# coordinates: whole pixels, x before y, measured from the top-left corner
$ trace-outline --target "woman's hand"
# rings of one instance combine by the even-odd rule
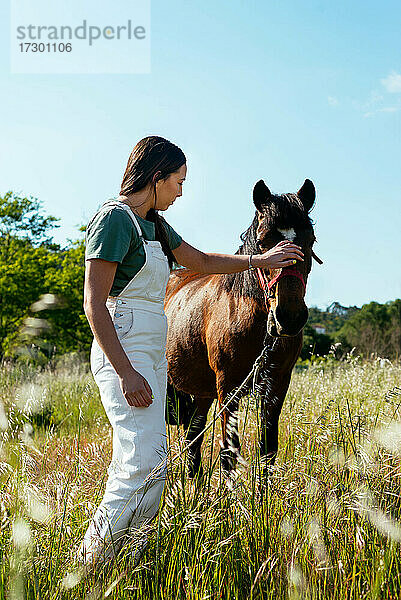
[[[297,261],[304,261],[303,256],[304,256],[300,247],[289,241],[283,240],[271,249],[260,255],[254,255],[252,259],[252,265],[261,268],[268,268],[275,269],[282,268],[293,265]]]
[[[142,375],[132,368],[128,373],[121,376],[119,376],[120,384],[123,394],[130,406],[139,407],[147,407],[153,402],[152,397],[152,391],[150,386],[147,381]]]

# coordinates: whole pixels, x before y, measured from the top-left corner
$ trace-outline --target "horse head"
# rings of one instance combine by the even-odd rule
[[[259,252],[264,252],[272,248],[279,242],[286,239],[295,243],[301,247],[304,254],[304,262],[299,261],[292,267],[268,270],[266,274],[270,292],[269,297],[270,307],[267,326],[268,332],[273,337],[295,336],[301,331],[307,322],[308,312],[304,299],[307,281],[311,268],[313,258],[322,263],[313,252],[313,245],[315,241],[314,229],[309,214],[315,202],[315,188],[312,182],[307,178],[298,193],[294,194],[273,195],[262,179],[256,183],[253,192],[253,199],[256,209],[257,222],[256,241]]]

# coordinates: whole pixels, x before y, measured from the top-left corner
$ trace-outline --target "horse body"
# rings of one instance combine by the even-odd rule
[[[228,275],[212,275],[198,274],[184,268],[172,273],[167,287],[165,309],[169,324],[166,352],[168,362],[169,396],[174,392],[181,404],[181,420],[186,430],[186,438],[189,443],[201,432],[206,422],[208,411],[214,399],[222,406],[230,393],[242,383],[263,348],[266,332],[277,339],[269,358],[268,372],[261,384],[262,398],[262,428],[260,442],[261,455],[271,462],[275,460],[278,444],[278,422],[281,409],[290,382],[291,372],[302,348],[302,328],[306,321],[307,311],[303,300],[304,290],[298,277],[282,277],[275,286],[274,297],[267,306],[254,270]],[[258,202],[260,194],[267,194],[260,181],[254,188],[254,201],[257,211],[252,224],[244,235],[243,244],[237,253],[248,254],[264,251],[279,241],[271,237],[271,227],[262,216],[266,213],[263,202]],[[287,220],[277,219],[282,231],[289,230],[303,248],[306,263],[297,267],[305,280],[309,272],[313,230],[308,217],[300,212],[301,202],[289,199],[288,203],[294,202],[294,211],[287,210]],[[222,414],[222,467],[228,473],[234,468],[240,445],[235,424],[228,427],[229,416],[236,418],[239,401],[235,398]],[[201,469],[201,436],[189,451],[189,472],[192,477]],[[272,271],[271,278],[278,274]]]
[[[173,324],[168,334],[167,355],[169,366],[169,377],[175,388],[199,398],[217,398],[221,387],[226,387],[225,380],[229,379],[234,387],[240,383],[242,374],[255,359],[261,349],[266,325],[266,312],[260,309],[256,302],[230,296],[226,291],[221,289],[221,275],[205,276],[185,271],[171,275],[167,288],[165,309],[169,322]]]

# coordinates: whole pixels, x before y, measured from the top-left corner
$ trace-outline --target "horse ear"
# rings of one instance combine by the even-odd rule
[[[312,181],[307,178],[304,183],[300,189],[297,193],[298,196],[308,213],[312,208],[315,201],[316,194],[314,185]]]
[[[253,191],[253,201],[258,211],[262,212],[262,206],[268,202],[271,197],[271,193],[269,189],[266,185],[263,180],[259,180],[255,185]]]

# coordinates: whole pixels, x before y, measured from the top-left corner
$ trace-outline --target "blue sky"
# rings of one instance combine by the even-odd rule
[[[61,242],[78,236],[77,227],[88,220],[99,204],[117,193],[128,156],[137,139],[150,134],[164,135],[182,147],[188,158],[188,175],[183,197],[164,215],[186,241],[206,251],[234,252],[239,246],[239,235],[253,219],[252,187],[262,177],[274,193],[297,191],[307,176],[317,187],[317,202],[312,214],[318,240],[315,251],[325,261],[323,266],[314,265],[308,284],[307,303],[323,307],[335,300],[347,305],[360,305],[373,299],[382,302],[401,296],[401,213],[400,208],[401,174],[401,78],[400,3],[395,1],[291,1],[284,2],[231,0],[191,2],[153,0],[151,14],[151,74],[134,75],[11,75],[9,65],[9,7],[3,2],[0,9],[2,48],[0,63],[0,120],[2,135],[0,154],[0,194],[10,190],[39,197],[47,211],[61,218],[61,226],[54,237]]]

